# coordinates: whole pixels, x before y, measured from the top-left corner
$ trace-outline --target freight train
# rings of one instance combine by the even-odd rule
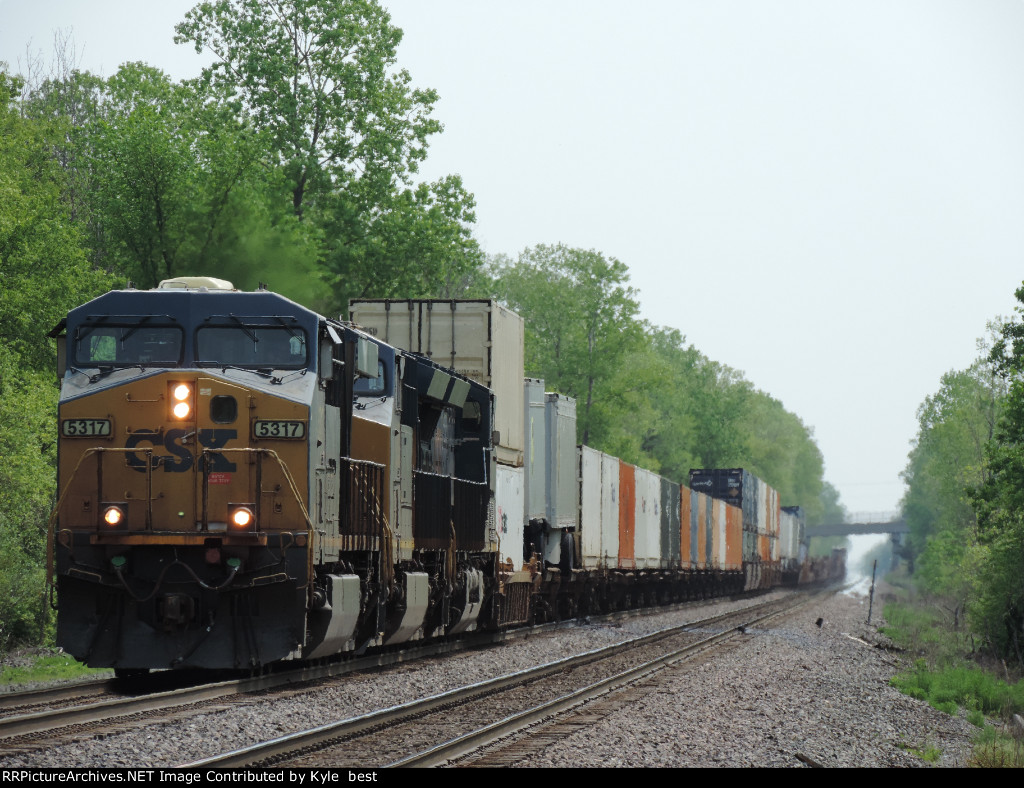
[[[257,670],[287,660],[317,660],[384,647],[609,610],[834,578],[843,570],[843,555],[808,560],[800,509],[781,509],[775,491],[742,469],[695,470],[684,487],[576,442],[575,402],[523,376],[523,326],[520,317],[492,301],[354,302],[348,320],[326,318],[264,288],[244,293],[222,280],[197,277],[163,281],[155,290],[114,290],[75,309],[49,334],[57,339],[60,376],[58,498],[50,523],[48,580],[57,616],[57,645],[92,667],[113,667],[121,676],[154,669],[196,668]]]

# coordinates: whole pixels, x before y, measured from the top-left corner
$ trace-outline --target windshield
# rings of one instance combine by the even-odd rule
[[[308,362],[306,334],[301,328],[281,326],[235,325],[231,326],[209,326],[200,328],[196,335],[196,357],[198,362],[257,368],[305,368]]]
[[[113,365],[178,365],[182,357],[182,330],[176,326],[155,326],[138,324],[132,325],[85,326],[79,331],[75,344],[75,363],[92,366]]]
[[[386,384],[385,362],[378,360],[378,375],[374,378],[357,377],[354,383],[353,391],[356,396],[381,396],[385,394],[387,389]]]

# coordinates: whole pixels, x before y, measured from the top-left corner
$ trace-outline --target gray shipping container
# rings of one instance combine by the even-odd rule
[[[531,378],[523,380],[525,409],[524,418],[525,426],[524,435],[525,475],[524,484],[525,506],[525,520],[545,519],[548,513],[547,494],[547,457],[548,449],[546,403],[543,380]]]
[[[548,505],[547,518],[550,528],[567,529],[575,528],[578,511],[576,417],[576,399],[555,393],[546,393],[546,428],[548,441],[547,464]]]
[[[524,324],[521,317],[492,300],[372,299],[354,299],[349,304],[349,319],[389,344],[430,357],[435,362],[452,369],[492,389],[496,398],[494,422],[500,438],[494,452],[499,463],[518,467],[523,464],[524,432],[523,416]]]

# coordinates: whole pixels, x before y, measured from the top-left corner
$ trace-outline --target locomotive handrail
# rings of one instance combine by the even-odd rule
[[[202,453],[203,493],[203,504],[202,521],[205,529],[208,521],[208,497],[210,464],[207,459],[210,454],[249,453],[257,455],[257,478],[256,522],[259,526],[262,495],[262,457],[267,454],[276,460],[307,525],[310,536],[310,543],[306,551],[307,567],[307,591],[311,596],[315,583],[314,557],[315,551],[312,542],[314,527],[287,465],[274,450],[265,448],[239,447],[241,448],[221,448],[214,451],[205,448]]]
[[[387,514],[383,509],[376,489],[371,489],[367,497],[365,474],[357,475],[353,474],[351,478],[356,484],[358,493],[371,501],[381,527],[380,542],[380,561],[379,574],[382,586],[390,588],[394,579],[394,533],[390,525]],[[382,465],[369,461],[350,458],[345,458],[351,470],[353,462],[363,466],[384,469]]]
[[[47,527],[47,586],[52,603],[55,576],[54,555],[55,526],[66,497],[85,459],[93,454],[97,454],[97,495],[102,497],[102,453],[109,452],[123,453],[134,452],[143,452],[146,456],[146,471],[147,495],[146,524],[147,530],[151,530],[152,520],[151,514],[152,500],[152,448],[91,447],[85,450],[75,466],[51,513]],[[101,516],[99,500],[97,500],[97,517]]]

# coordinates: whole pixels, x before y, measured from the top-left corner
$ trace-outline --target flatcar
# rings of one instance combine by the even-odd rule
[[[327,318],[266,289],[243,293],[220,279],[189,277],[163,281],[155,290],[115,290],[74,309],[50,334],[58,339],[60,376],[58,498],[51,521],[48,577],[57,617],[57,645],[92,667],[112,667],[120,674],[171,668],[257,670],[287,660],[316,660],[424,639],[450,638],[478,629],[497,629],[548,619],[835,578],[843,560],[809,563],[799,513],[782,512],[775,491],[742,469],[695,471],[684,486],[575,443],[575,402],[522,375],[522,320],[492,302],[410,301],[355,308],[346,321]],[[708,478],[727,492],[699,490]],[[476,362],[459,354],[468,342]]]

